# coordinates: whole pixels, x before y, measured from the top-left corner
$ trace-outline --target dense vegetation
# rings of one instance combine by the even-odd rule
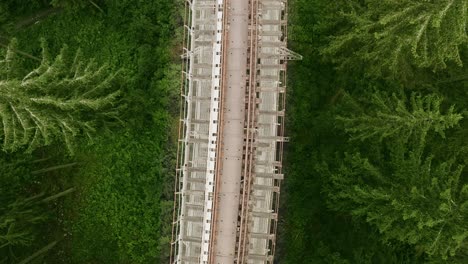
[[[467,0],[415,1],[368,0],[364,1],[352,0],[325,1],[321,0],[290,0],[290,24],[289,39],[291,48],[304,56],[304,60],[290,64],[289,79],[289,132],[291,139],[287,160],[287,178],[284,190],[282,212],[280,263],[468,263],[468,143],[468,78],[466,65],[468,61],[467,12]]]
[[[82,1],[26,1],[9,0],[0,2],[0,61],[0,118],[2,122],[0,141],[3,150],[0,154],[0,263],[103,263],[167,263],[172,213],[173,159],[179,83],[178,52],[180,20],[178,10],[182,2],[169,0],[147,1],[110,1],[104,0]]]

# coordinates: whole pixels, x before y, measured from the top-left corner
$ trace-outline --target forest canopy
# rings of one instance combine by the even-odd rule
[[[289,125],[291,141],[287,158],[286,189],[283,193],[283,214],[281,263],[466,263],[468,259],[468,145],[466,139],[468,132],[468,72],[466,66],[468,59],[467,26],[468,0],[341,1],[298,0],[290,2],[290,47],[304,56],[304,61],[289,64]]]

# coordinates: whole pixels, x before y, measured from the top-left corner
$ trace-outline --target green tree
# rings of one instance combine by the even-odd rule
[[[388,156],[383,160],[374,161],[359,154],[346,154],[344,159],[332,169],[322,170],[329,184],[326,190],[329,208],[337,211],[349,213],[355,217],[364,220],[377,228],[381,234],[383,239],[390,242],[395,240],[412,245],[417,249],[427,254],[433,261],[448,260],[455,260],[458,254],[462,254],[468,250],[467,244],[468,232],[466,225],[468,218],[468,184],[463,184],[461,178],[464,166],[456,164],[455,159],[444,161],[436,162],[432,156],[424,156],[419,142],[412,144],[404,140],[395,140],[388,143]]]
[[[439,134],[444,138],[445,136],[444,130],[456,126],[464,116],[455,112],[455,108],[453,105],[443,114],[441,108],[442,98],[435,94],[421,96],[413,92],[408,101],[406,98],[400,98],[394,93],[391,95],[381,92],[374,92],[367,101],[369,105],[364,108],[358,106],[359,111],[355,114],[344,116],[338,116],[337,120],[344,125],[345,131],[351,134],[351,139],[362,140],[373,138],[378,138],[380,141],[385,138],[398,136],[407,137],[413,134],[420,137],[424,137],[428,131],[432,130]],[[347,96],[349,100],[356,104],[353,99]]]
[[[64,141],[69,151],[73,152],[72,143],[73,137],[83,133],[90,137],[97,127],[109,121],[117,119],[119,107],[115,106],[119,93],[115,88],[117,84],[116,77],[117,73],[109,73],[109,67],[105,65],[99,67],[94,61],[85,61],[80,50],[77,51],[74,57],[69,55],[66,45],[55,59],[51,60],[43,41],[42,61],[38,67],[25,76],[21,77],[21,68],[16,62],[15,46],[18,44],[13,40],[0,63],[0,142],[4,151],[13,151],[27,146],[27,151],[31,151],[40,146],[47,145],[60,138]]]
[[[332,38],[330,43],[322,50],[324,54],[331,56],[344,68],[359,64],[367,64],[369,75],[392,75],[396,76],[409,75],[413,66],[438,70],[446,68],[449,61],[461,66],[460,50],[466,47],[467,40],[468,0],[370,0],[368,1],[352,1],[359,4],[344,6],[342,15],[347,16],[348,28]]]

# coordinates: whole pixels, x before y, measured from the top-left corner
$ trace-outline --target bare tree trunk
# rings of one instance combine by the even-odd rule
[[[29,58],[40,62],[41,61],[42,61],[41,59],[30,54],[19,50],[14,49],[10,49],[14,52],[21,55],[25,56]],[[6,45],[2,43],[0,43],[0,46],[7,48],[8,48],[8,45]]]
[[[59,13],[64,9],[60,8],[51,7],[51,8],[46,9],[38,12],[28,17],[22,19],[17,22],[15,26],[15,30],[19,30],[23,28],[33,24],[41,20],[42,19],[54,14]]]
[[[49,160],[50,158],[49,156],[48,158],[44,158],[36,159],[31,162],[34,163],[32,164],[37,163]]]
[[[44,173],[52,171],[66,168],[71,167],[72,167],[78,164],[77,162],[72,162],[74,163],[63,164],[41,169],[39,170],[33,171],[30,173],[34,175]]]
[[[20,264],[24,264],[29,263],[39,256],[43,254],[44,254],[51,249],[56,245],[58,241],[53,241],[44,247],[40,249],[19,263]]]
[[[73,187],[71,188],[70,188],[66,190],[56,194],[48,197],[42,200],[42,202],[49,202],[53,200],[57,199],[66,195],[75,191],[75,188]]]
[[[89,1],[90,3],[101,12],[103,13],[105,11],[99,7],[94,1],[90,0]]]
[[[468,80],[468,75],[466,74],[464,75],[455,76],[455,77],[437,82],[439,84],[446,83],[450,83],[460,81],[464,81]]]

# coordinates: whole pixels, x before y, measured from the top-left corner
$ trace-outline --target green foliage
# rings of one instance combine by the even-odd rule
[[[82,8],[91,2],[92,1],[80,0],[51,0],[50,3],[52,6],[56,7],[60,7],[68,9],[77,9]]]
[[[428,131],[433,130],[445,139],[445,130],[457,125],[463,117],[461,114],[455,112],[453,104],[445,114],[441,113],[441,108],[442,98],[435,94],[422,96],[412,92],[410,99],[400,98],[395,94],[389,95],[387,93],[375,92],[364,102],[371,105],[363,109],[359,109],[350,117],[338,116],[337,120],[343,124],[346,132],[351,133],[351,139],[365,140],[366,139],[377,138],[381,141],[388,137],[407,137],[411,136],[424,137]]]
[[[74,154],[72,161],[57,134],[53,136],[49,146],[41,147],[26,155],[41,158],[45,155],[52,158],[44,162],[50,167],[60,164],[78,163],[60,173],[56,171],[48,171],[34,177],[28,174],[13,184],[28,194],[37,190],[49,193],[74,186],[77,191],[64,199],[55,201],[46,208],[49,217],[44,225],[34,227],[35,246],[19,248],[16,263],[44,250],[47,241],[60,241],[33,261],[40,263],[165,263],[168,259],[172,218],[174,139],[171,134],[176,124],[172,115],[178,116],[178,98],[180,70],[178,53],[173,48],[173,41],[179,43],[176,25],[181,19],[175,13],[180,1],[175,4],[173,0],[148,1],[55,1],[57,9],[47,5],[51,1],[32,1],[42,3],[41,7],[31,4],[31,10],[12,1],[7,4],[14,26],[20,24],[24,26],[9,32],[17,38],[21,46],[17,49],[37,57],[41,50],[36,40],[46,38],[48,42],[48,51],[59,56],[48,60],[51,68],[62,54],[63,64],[71,66],[76,55],[69,51],[80,50],[82,67],[91,63],[99,74],[100,65],[109,66],[103,70],[104,81],[119,82],[119,102],[126,105],[126,111],[120,113],[119,118],[124,121],[125,126],[110,126],[106,129],[101,129],[108,119],[102,119],[91,109],[79,115],[97,128],[90,141],[84,137],[75,137],[73,146]],[[16,175],[22,171],[16,163],[20,152],[9,152],[8,166],[0,167],[0,172],[6,172],[5,179]],[[20,81],[29,73],[23,69],[37,69],[36,62],[18,55],[17,67],[24,70],[14,76]],[[95,98],[114,93],[116,87],[112,85],[95,94]],[[75,94],[55,91],[49,95],[68,100]],[[31,23],[21,23],[44,13],[47,10],[58,10],[51,15],[42,16]],[[110,80],[116,69],[120,69],[118,77]],[[116,106],[108,105],[102,109],[109,110]],[[70,47],[62,51],[64,42]],[[32,164],[22,162],[26,169]],[[79,134],[86,132],[80,128]]]
[[[383,163],[379,160],[373,162],[359,154],[346,154],[342,162],[332,169],[323,171],[324,175],[330,182],[330,187],[326,190],[329,207],[334,210],[351,213],[354,217],[361,217],[367,222],[377,227],[383,238],[390,241],[395,240],[413,245],[435,259],[447,259],[456,255],[458,251],[467,250],[466,245],[468,234],[466,227],[468,212],[468,185],[459,180],[464,166],[454,164],[454,159],[446,161],[435,162],[432,156],[426,157],[422,155],[420,143],[410,143],[403,140],[397,142],[393,141],[388,147],[389,155]]]
[[[52,62],[43,43],[42,61],[39,66],[24,77],[20,77],[18,66],[15,60],[15,52],[16,40],[13,40],[0,64],[0,118],[3,125],[0,131],[4,151],[14,151],[26,145],[29,152],[41,146],[47,145],[61,137],[72,154],[72,138],[82,133],[91,137],[91,133],[95,132],[98,123],[106,122],[118,119],[118,108],[114,106],[120,91],[116,91],[116,73],[109,73],[107,65],[99,67],[92,60],[88,62],[82,58],[82,54],[79,49],[73,59],[69,57],[66,46],[62,49],[60,54]]]
[[[374,76],[390,76],[411,78],[411,73],[414,69],[413,66],[438,70],[445,69],[448,63],[454,63],[461,67],[463,63],[460,56],[460,50],[466,47],[468,38],[466,33],[468,4],[466,0],[442,0],[438,1],[418,0],[405,0],[401,1],[385,0],[372,0],[368,1],[353,1],[354,5],[342,5],[343,9],[341,15],[346,17],[349,30],[343,31],[332,38],[330,44],[323,48],[323,54],[333,57],[342,68],[351,67],[361,64],[367,64],[367,73]]]
[[[167,250],[164,244],[159,243],[171,233],[163,232],[165,224],[171,221],[165,215],[173,209],[164,205],[163,189],[170,178],[172,174],[165,169],[164,162],[170,162],[170,157],[165,157],[165,153],[161,148],[161,144],[167,140],[161,130],[153,126],[142,131],[128,130],[117,136],[98,139],[99,144],[94,145],[80,151],[77,156],[86,156],[90,160],[99,160],[99,164],[90,163],[82,169],[81,177],[85,178],[91,184],[82,190],[83,199],[79,211],[79,217],[71,228],[74,235],[74,246],[72,258],[76,261],[85,263],[95,261],[102,263],[147,263],[157,261],[165,255]],[[161,131],[156,134],[152,131]]]
[[[466,196],[462,188],[466,183],[466,168],[461,165],[467,163],[466,137],[467,125],[465,114],[468,102],[465,83],[466,68],[462,68],[455,62],[466,61],[466,32],[459,31],[466,19],[459,1],[454,1],[436,29],[430,22],[419,43],[410,40],[422,24],[417,19],[432,12],[439,16],[443,8],[436,9],[450,1],[346,1],[296,0],[290,2],[288,41],[293,50],[304,56],[304,61],[288,63],[288,135],[292,138],[286,154],[285,185],[282,190],[281,216],[277,254],[281,263],[466,263]],[[405,16],[393,20],[389,17],[409,6],[416,8]],[[431,43],[427,42],[428,54],[424,56],[425,34]],[[393,52],[398,53],[398,43],[403,45],[398,58],[391,56]],[[416,215],[403,220],[403,213],[410,215],[414,211]],[[455,45],[458,49],[459,61],[454,57]],[[462,24],[448,25],[454,21],[464,22]],[[379,24],[384,17],[389,20],[384,24]],[[451,211],[444,211],[449,204]],[[413,54],[412,46],[418,47]],[[419,196],[423,192],[427,199]],[[454,202],[449,201],[448,194]]]
[[[0,2],[0,32],[4,31],[8,31],[8,28],[11,26],[10,15],[8,8],[8,6],[3,2],[4,1]]]

